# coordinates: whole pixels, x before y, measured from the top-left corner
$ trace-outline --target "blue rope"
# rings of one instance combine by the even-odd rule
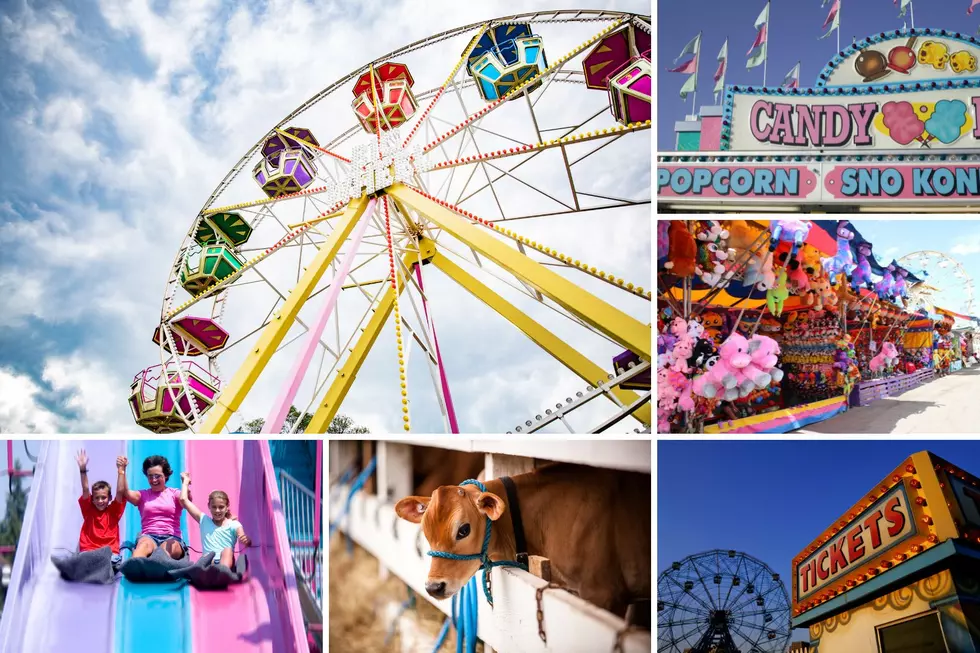
[[[376,464],[376,458],[373,456],[369,463],[361,473],[357,477],[352,485],[347,497],[344,508],[334,521],[330,524],[329,533],[329,537],[332,538],[344,516],[349,512],[354,496],[361,490],[369,477],[373,474]]]
[[[485,534],[480,553],[476,554],[458,554],[450,552],[428,551],[429,556],[452,560],[481,560],[480,569],[484,570],[483,579],[483,591],[488,603],[493,607],[493,602],[489,586],[489,575],[494,567],[515,567],[527,570],[527,566],[515,561],[492,561],[489,557],[488,550],[491,537],[492,521],[489,516],[485,516]],[[481,492],[487,492],[484,484],[477,480],[470,479],[458,484],[462,487],[466,485],[476,485]]]
[[[451,618],[447,616],[442,626],[433,649],[433,653],[437,653],[443,646],[448,634]]]

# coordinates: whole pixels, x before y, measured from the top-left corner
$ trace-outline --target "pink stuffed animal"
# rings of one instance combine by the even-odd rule
[[[720,359],[716,366],[722,365],[726,372],[723,377],[723,384],[726,388],[725,399],[731,401],[739,397],[748,394],[747,389],[745,370],[751,363],[751,358],[748,352],[748,340],[739,333],[732,333],[719,348]]]
[[[678,394],[677,407],[682,411],[691,412],[695,407],[692,393],[692,381],[684,375],[678,372],[671,372],[669,375],[671,382]]]
[[[882,345],[881,350],[870,362],[869,367],[872,372],[878,372],[894,366],[898,361],[898,351],[894,344],[886,341]]]
[[[783,371],[776,367],[780,350],[778,343],[774,339],[761,335],[755,335],[749,342],[749,352],[753,363],[765,372],[769,374],[771,378],[770,381],[780,382],[783,377]]]
[[[695,379],[692,387],[695,394],[710,399],[714,399],[725,393],[724,392],[723,376],[727,373],[726,369],[723,365],[719,365],[720,359],[718,356],[712,356],[705,365],[706,371]]]
[[[676,337],[680,338],[688,333],[688,323],[682,317],[677,317],[671,322],[670,329],[670,333]]]
[[[669,366],[671,370],[685,374],[689,374],[691,371],[687,361],[692,357],[695,345],[695,340],[685,332],[684,335],[679,338],[670,355],[671,359]]]

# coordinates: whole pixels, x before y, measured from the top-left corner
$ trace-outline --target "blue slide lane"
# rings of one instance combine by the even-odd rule
[[[187,585],[167,584],[134,584],[122,578],[117,597],[115,652],[120,653],[137,653],[150,650],[171,653],[192,653],[190,608],[190,591]],[[151,440],[132,440],[128,445],[129,466],[127,472],[127,479],[130,489],[139,490],[149,488],[142,470],[142,462],[150,455],[162,455],[169,460],[173,472],[167,486],[180,488],[180,473],[185,467],[185,444],[181,441]],[[135,507],[129,506],[122,539],[135,542],[140,530],[140,519]],[[181,516],[181,527],[183,538],[186,542],[188,529],[186,511]]]

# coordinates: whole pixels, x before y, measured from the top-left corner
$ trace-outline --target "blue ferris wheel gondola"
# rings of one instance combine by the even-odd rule
[[[475,79],[480,96],[487,101],[494,101],[503,97],[514,88],[536,76],[548,67],[542,37],[533,34],[529,24],[497,25],[488,30],[481,37],[467,59],[467,71]],[[540,81],[526,89],[531,92],[540,86]]]

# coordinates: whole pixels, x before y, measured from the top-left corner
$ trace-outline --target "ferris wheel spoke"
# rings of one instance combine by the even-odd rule
[[[546,147],[540,147],[535,150],[533,145],[527,144],[524,145],[525,151],[523,153],[532,152],[528,157],[523,159],[511,168],[506,171],[506,173],[512,173],[518,168],[522,166],[538,156]],[[558,141],[568,136],[576,129],[580,128],[595,118],[607,111],[609,107],[605,107],[600,111],[587,119],[582,123],[576,127],[571,129],[560,137],[552,140]],[[488,186],[484,186],[457,200],[457,204],[464,202],[483,191]],[[493,180],[495,182],[503,179],[505,175],[503,174]],[[513,154],[522,154],[520,151]]]
[[[490,113],[505,102],[531,86],[540,82],[550,75],[561,69],[564,63],[591,46],[621,24],[624,19],[618,18],[600,32],[559,59],[553,64],[534,76],[510,89],[507,93],[484,107],[476,113],[469,116],[462,122],[423,148],[423,152],[427,152],[435,147],[440,142],[453,137],[468,125]]]
[[[418,120],[402,143],[402,148],[407,147],[418,129],[426,122],[428,115],[446,91],[447,87],[451,84],[455,87],[455,79],[460,70],[467,61],[472,51],[476,46],[489,27],[489,23],[485,23],[480,28],[478,32],[471,40],[447,78],[440,88],[436,92],[429,104],[420,116]]]

